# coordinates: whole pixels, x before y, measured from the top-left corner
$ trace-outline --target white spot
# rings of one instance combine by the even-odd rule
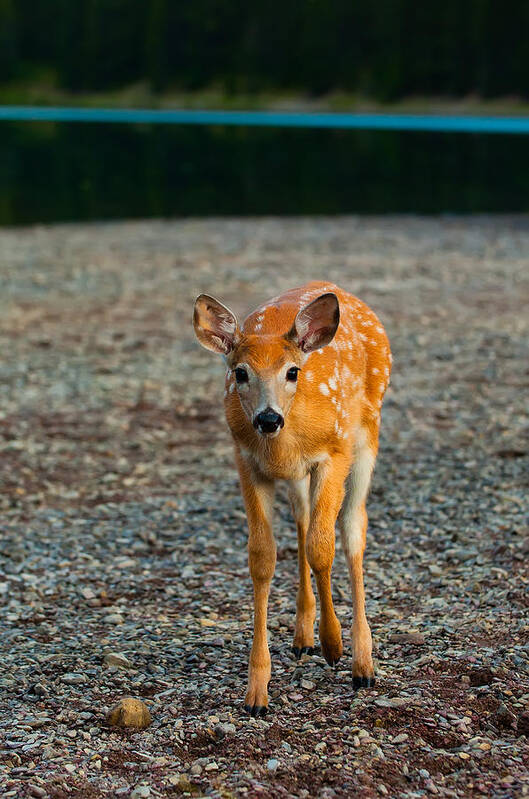
[[[370,342],[371,345],[376,346],[377,346],[378,342],[374,339],[371,339]]]
[[[323,355],[323,348],[319,348],[317,351],[317,353],[321,355],[322,353]]]
[[[232,394],[235,388],[235,384],[232,382],[229,387],[229,392]]]
[[[326,383],[321,382],[319,386],[319,389],[322,394],[328,396],[330,393],[329,388]]]
[[[368,340],[366,335],[362,333],[359,333],[359,336],[362,341],[366,341]]]
[[[390,363],[393,363],[393,357],[391,353],[389,355],[389,359]]]
[[[255,325],[255,331],[260,331],[262,329],[262,325],[263,324],[259,323]]]
[[[335,420],[334,424],[334,428],[335,432],[338,432],[339,428],[339,425],[337,420]]]
[[[335,377],[330,377],[328,381],[329,386],[334,392],[337,388],[336,380],[333,378]]]
[[[384,372],[386,376],[389,376],[389,369],[388,367],[384,367]]]
[[[311,371],[307,371],[305,374],[305,379],[309,382],[311,382],[313,378],[313,374]]]
[[[379,387],[380,392],[384,392],[386,387],[384,383],[381,383]]]
[[[383,328],[379,325],[376,326],[376,331],[381,334],[384,332]]]
[[[379,369],[375,367],[372,370],[372,372],[374,375],[379,374]]]

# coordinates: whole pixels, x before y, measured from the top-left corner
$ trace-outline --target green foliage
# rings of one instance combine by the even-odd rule
[[[472,92],[486,97],[506,95],[529,96],[529,3],[512,0],[446,0],[442,3],[411,0],[307,0],[303,3],[271,0],[121,0],[0,0],[0,81],[21,75],[29,62],[55,69],[60,85],[68,90],[99,91],[147,80],[156,92],[170,89],[195,90],[216,84],[229,93],[281,90],[302,91],[315,96],[332,90],[361,93],[385,101],[412,95],[461,96]]]
[[[0,0],[0,76],[4,76],[8,78],[12,77],[16,71],[16,57],[17,53],[15,15],[12,0]]]

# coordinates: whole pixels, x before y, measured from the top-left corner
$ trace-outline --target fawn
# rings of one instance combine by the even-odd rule
[[[267,688],[272,671],[267,639],[267,603],[276,560],[276,548],[272,530],[272,509],[275,480],[286,480],[297,528],[299,577],[294,645],[296,655],[313,654],[316,607],[309,570],[315,575],[320,604],[319,634],[322,654],[330,665],[337,663],[342,653],[342,629],[334,610],[331,591],[331,571],[335,550],[335,525],[337,520],[351,579],[353,614],[351,631],[353,687],[371,687],[374,683],[371,633],[366,617],[362,566],[367,524],[365,504],[377,452],[381,405],[389,380],[392,359],[387,336],[378,318],[362,301],[334,285],[316,280],[302,287],[292,289],[260,306],[246,318],[241,329],[234,314],[216,299],[202,294],[195,300],[194,327],[201,345],[224,356],[227,367],[224,396],[225,412],[234,443],[235,457],[249,525],[249,567],[254,589],[254,633],[245,706],[253,717],[266,714],[268,703]]]

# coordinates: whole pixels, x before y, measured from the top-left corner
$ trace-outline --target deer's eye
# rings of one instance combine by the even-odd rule
[[[297,367],[292,367],[287,370],[286,377],[287,381],[296,382],[298,377],[299,368]]]
[[[238,384],[247,383],[248,381],[248,373],[246,369],[241,367],[238,367],[234,370],[235,374],[236,381]]]

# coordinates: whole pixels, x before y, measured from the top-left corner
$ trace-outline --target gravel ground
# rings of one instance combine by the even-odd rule
[[[220,220],[103,224],[0,231],[0,595],[3,607],[0,623],[0,786],[2,797],[96,798],[117,796],[312,797],[529,796],[529,528],[528,523],[529,219],[501,217],[426,219],[406,218]],[[297,663],[291,653],[296,589],[295,534],[284,493],[280,493],[276,526],[279,558],[269,607],[272,661],[271,712],[265,721],[246,718],[242,711],[251,628],[251,590],[246,565],[246,526],[222,410],[223,367],[195,343],[190,322],[193,299],[201,291],[216,294],[239,313],[288,287],[319,276],[338,283],[372,305],[388,331],[394,355],[393,379],[383,410],[381,449],[369,503],[370,521],[366,559],[367,610],[374,636],[378,681],[374,690],[352,693],[349,646],[337,668],[329,668],[319,654]],[[149,729],[116,731],[105,725],[105,712],[120,696],[143,698],[154,718]],[[334,573],[335,603],[346,633],[352,617],[345,564],[338,544]]]

